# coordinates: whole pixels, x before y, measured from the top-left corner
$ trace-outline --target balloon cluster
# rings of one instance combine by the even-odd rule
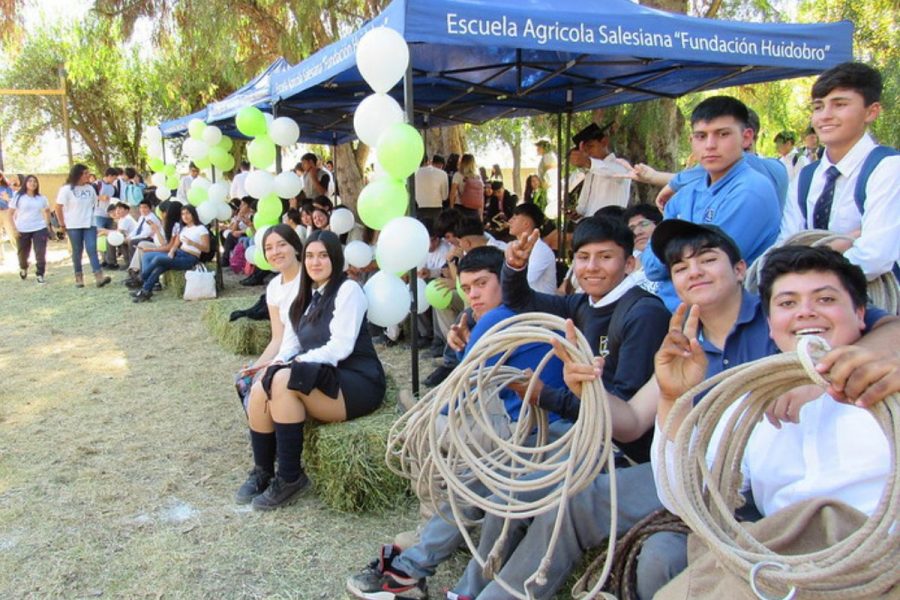
[[[144,134],[147,143],[148,165],[153,173],[151,180],[156,189],[156,196],[161,201],[167,200],[172,195],[172,191],[178,187],[179,181],[174,164],[165,164],[163,157],[163,144],[162,133],[157,127],[149,127]]]
[[[359,195],[357,209],[360,219],[370,228],[381,231],[375,253],[380,271],[368,280],[364,288],[368,301],[368,319],[377,325],[392,326],[402,321],[409,313],[410,289],[399,276],[423,264],[429,249],[429,233],[420,221],[406,216],[409,199],[405,181],[418,167],[424,154],[424,143],[417,130],[405,122],[403,109],[387,92],[402,79],[409,63],[409,53],[406,41],[393,29],[382,27],[370,30],[361,39],[356,50],[356,62],[361,75],[375,92],[360,103],[354,114],[354,129],[360,140],[375,148],[377,161],[383,175],[366,186]],[[361,242],[351,242],[345,249],[346,262],[353,266],[366,266],[372,259],[371,249]],[[425,283],[420,279],[416,280],[420,301],[417,310],[422,313],[428,306],[423,302]]]
[[[254,106],[248,106],[239,110],[236,115],[236,126],[239,132],[252,139],[247,148],[247,154],[249,163],[258,169],[268,169],[274,165],[276,154],[276,146],[290,146],[297,143],[300,134],[298,124],[288,117],[273,118],[270,114],[264,113]]]
[[[224,136],[219,128],[213,125],[208,125],[200,119],[194,118],[188,124],[189,137],[184,142],[183,149],[198,168],[203,169],[213,166],[224,172],[232,170],[235,165],[235,160],[230,151],[233,143],[230,137]]]

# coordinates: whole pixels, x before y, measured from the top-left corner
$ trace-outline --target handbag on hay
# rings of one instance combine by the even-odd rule
[[[215,299],[217,295],[215,277],[215,273],[209,270],[200,262],[194,269],[185,272],[185,287],[183,297],[186,300]]]

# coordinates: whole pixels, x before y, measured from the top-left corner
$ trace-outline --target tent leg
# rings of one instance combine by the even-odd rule
[[[563,154],[562,135],[562,113],[557,113],[557,150],[558,154],[557,161],[557,199],[556,197],[557,205],[557,258],[563,258],[564,254],[565,238],[563,212],[564,209],[563,204],[562,172],[559,168],[559,155]],[[553,200],[548,198],[548,202]]]
[[[411,294],[409,322],[410,336],[411,366],[411,381],[413,397],[418,398],[419,394],[418,338],[417,308],[418,300],[417,272],[414,267],[409,273],[409,278]],[[410,59],[404,78],[404,102],[407,122],[414,126],[414,102],[412,65]],[[409,177],[407,182],[410,196],[409,207],[409,213],[411,217],[416,217],[415,190],[414,174]]]
[[[566,151],[564,161],[563,178],[566,188],[560,187],[563,193],[563,198],[568,197],[568,189],[570,170],[569,153]],[[564,139],[569,140],[571,136],[572,113],[570,109],[566,114],[566,133]],[[567,255],[567,251],[566,242],[567,238],[564,234],[560,239],[559,246],[559,256],[565,259]],[[561,146],[559,151],[562,151]]]

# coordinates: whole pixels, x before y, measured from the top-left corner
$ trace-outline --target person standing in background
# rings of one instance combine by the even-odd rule
[[[22,280],[26,279],[28,267],[28,257],[33,245],[36,265],[36,281],[41,284],[45,283],[46,253],[50,227],[50,212],[49,203],[46,197],[40,194],[39,181],[34,175],[30,175],[25,178],[25,187],[13,196],[9,204],[9,210],[11,218],[18,233],[18,243],[19,275]]]

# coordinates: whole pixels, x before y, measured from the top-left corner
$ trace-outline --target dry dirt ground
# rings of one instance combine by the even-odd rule
[[[246,358],[228,354],[212,341],[200,320],[206,303],[188,303],[163,293],[147,304],[132,304],[117,272],[112,286],[75,289],[65,245],[53,243],[47,285],[37,285],[33,271],[21,282],[10,251],[0,269],[0,550],[0,598],[39,597],[297,598],[302,599],[342,598],[345,575],[363,566],[396,532],[416,526],[416,510],[411,504],[386,514],[347,515],[330,511],[311,492],[292,506],[270,514],[259,514],[233,504],[232,497],[251,464],[244,418],[232,386],[232,375]],[[383,360],[399,382],[409,381],[409,351],[399,347],[383,351]],[[462,558],[458,556],[431,582],[432,598],[462,571]],[[261,288],[244,289],[231,277],[225,295],[246,295],[250,305]],[[431,359],[422,359],[423,376],[431,370]]]

